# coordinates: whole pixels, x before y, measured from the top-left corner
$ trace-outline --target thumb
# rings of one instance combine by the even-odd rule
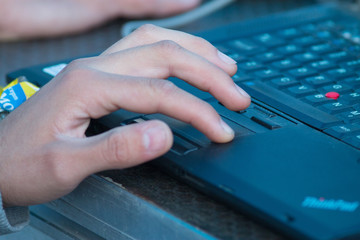
[[[167,152],[171,148],[173,140],[172,134],[170,128],[164,123],[157,120],[153,120],[116,128],[99,135],[87,138],[79,144],[71,146],[77,150],[70,151],[74,155],[68,157],[72,160],[71,165],[73,170],[77,169],[78,174],[80,172],[83,178],[96,172],[112,169],[126,168],[134,166],[145,162],[160,156]]]
[[[124,168],[136,165],[157,157],[168,151],[172,143],[172,135],[170,129],[165,123],[156,120],[120,127],[96,136],[82,139],[65,136],[59,136],[58,141],[49,143],[44,150],[40,151],[43,155],[34,155],[38,158],[30,163],[28,168],[18,167],[19,161],[15,158],[14,166],[8,167],[9,172],[1,190],[3,194],[3,201],[10,205],[21,206],[33,205],[56,199],[70,192],[86,177],[96,172],[116,168]],[[20,164],[23,166],[24,162]]]

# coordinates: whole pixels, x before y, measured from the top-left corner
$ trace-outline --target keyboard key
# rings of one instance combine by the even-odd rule
[[[315,95],[311,95],[304,98],[304,101],[312,105],[316,106],[328,103],[335,100],[327,98],[324,94],[313,94]]]
[[[351,24],[347,26],[338,33],[344,38],[348,40],[351,40],[353,37],[354,36],[358,35],[359,24],[357,23],[355,24]]]
[[[300,29],[305,32],[308,33],[312,33],[318,30],[316,25],[312,23],[311,23],[304,25],[300,26]]]
[[[354,135],[359,132],[360,132],[360,127],[358,126],[348,124],[346,125],[342,125],[329,128],[324,131],[325,132],[334,137],[340,139]]]
[[[354,33],[349,37],[351,38],[346,39],[353,43],[353,45],[356,44],[360,44],[360,34],[359,36],[358,32]]]
[[[256,61],[246,61],[248,62],[243,62],[238,64],[238,68],[242,70],[249,71],[258,70],[262,68],[264,68],[264,67],[260,62]]]
[[[360,51],[360,46],[358,45],[350,45],[346,47],[346,50],[356,57],[359,57]]]
[[[349,123],[360,122],[360,111],[355,110],[353,111],[345,112],[339,115],[339,118],[343,119],[346,123]]]
[[[348,70],[344,68],[336,68],[338,69],[333,69],[326,72],[325,74],[329,77],[333,79],[340,79],[349,77],[353,75],[355,75],[353,71]]]
[[[350,111],[353,110],[351,106],[340,102],[332,102],[334,103],[329,103],[322,106],[321,108],[325,111],[332,114],[336,114],[341,113],[346,111]]]
[[[257,111],[255,112],[262,114],[260,115],[264,115],[267,118],[276,118],[277,115],[271,111],[266,109],[266,108],[259,106],[254,106],[254,108],[253,109]]]
[[[315,54],[309,52],[305,52],[307,53],[298,54],[294,56],[294,58],[295,60],[300,62],[302,63],[306,63],[314,61],[319,59],[319,56],[316,54]]]
[[[352,146],[356,148],[360,149],[360,134],[358,135],[343,139],[343,141]]]
[[[239,71],[232,77],[235,82],[238,82],[250,80],[252,78],[249,75]]]
[[[360,68],[360,59],[356,59],[358,60],[351,60],[346,62],[340,65],[343,67],[348,69],[355,70]]]
[[[349,86],[345,84],[332,84],[334,85],[329,85],[322,88],[323,91],[326,92],[337,92],[342,94],[343,93],[347,93],[352,91],[352,88]]]
[[[259,46],[253,42],[249,40],[245,40],[234,40],[227,42],[227,46],[228,45],[238,52],[242,54],[253,54],[262,51],[263,49]]]
[[[333,46],[328,43],[324,43],[322,44],[314,45],[310,47],[310,50],[315,53],[322,54],[332,52],[335,50]]]
[[[281,76],[280,73],[271,69],[263,69],[265,70],[261,70],[254,73],[255,76],[263,79],[267,79],[276,77]]]
[[[335,68],[335,64],[333,62],[326,60],[319,60],[321,61],[317,61],[310,63],[310,66],[315,69],[320,71],[325,70],[332,69],[330,68]]]
[[[272,80],[271,79],[271,83],[275,85],[278,88],[287,88],[298,84],[299,82],[293,78],[287,77],[280,77],[276,78]]]
[[[329,31],[325,30],[323,31],[319,31],[315,33],[315,35],[316,37],[321,39],[324,40],[330,39],[334,37],[334,35]]]
[[[348,59],[352,57],[348,52],[344,51],[340,51],[332,53],[331,53],[326,56],[327,59],[335,61],[340,61]]]
[[[246,61],[248,58],[241,54],[237,53],[228,53],[230,54],[226,54],[233,59],[238,62]]]
[[[356,105],[352,105],[354,109],[360,111],[360,104],[354,104]]]
[[[354,35],[357,35],[358,34],[359,24],[354,22],[353,23],[349,23],[345,25],[345,26],[340,32],[340,33],[344,38],[349,39]]]
[[[304,46],[308,46],[318,44],[322,42],[318,39],[312,36],[303,36],[305,37],[301,37],[294,40],[294,43],[297,45]]]
[[[239,84],[246,91],[254,98],[263,101],[276,108],[283,112],[285,112],[293,117],[310,125],[316,128],[321,129],[343,122],[340,119],[306,103],[268,85],[259,81],[246,81]]]
[[[286,39],[289,39],[301,36],[302,35],[304,34],[299,30],[296,28],[286,28],[288,29],[280,30],[277,34],[280,36]]]
[[[317,74],[317,72],[313,69],[311,69],[307,67],[299,67],[301,68],[297,68],[289,71],[288,73],[292,76],[296,78],[310,77],[311,76]]]
[[[356,92],[352,92],[354,93],[343,94],[340,99],[341,99],[341,101],[345,102],[352,105],[356,104],[360,104],[360,93]]]
[[[295,68],[300,66],[301,65],[297,62],[291,59],[283,59],[285,60],[278,61],[273,63],[272,66],[277,69],[281,70],[285,70]]]
[[[266,63],[275,61],[279,60],[283,58],[283,55],[280,54],[275,52],[266,52],[256,56],[256,59],[261,62],[265,62]]]
[[[310,86],[304,85],[299,85],[301,86],[296,86],[289,88],[288,89],[289,93],[294,96],[298,98],[313,94],[317,91],[316,90]]]
[[[343,48],[348,45],[348,43],[345,39],[341,38],[335,38],[337,37],[330,39],[331,45],[332,43],[335,47],[339,48]]]
[[[270,119],[260,116],[254,116],[250,118],[252,119],[251,120],[257,123],[270,130],[272,130],[276,129],[281,128],[281,126]]]
[[[291,55],[303,52],[303,49],[297,45],[291,44],[289,45],[288,45],[278,48],[277,51],[278,52],[283,55]]]
[[[317,87],[315,88],[320,87],[326,85],[328,85],[335,82],[333,80],[327,77],[320,75],[318,76],[310,77],[305,79],[306,83],[310,84],[312,86]]]
[[[353,87],[354,88],[359,88],[360,86],[360,77],[358,76],[353,76],[355,77],[351,77],[344,80],[345,83]]]
[[[255,41],[267,47],[274,47],[279,46],[285,44],[284,40],[281,39],[268,33],[264,33],[264,34],[259,35],[255,37],[254,36]]]
[[[339,29],[343,28],[338,24],[331,20],[328,20],[321,22],[317,24],[317,28],[319,29],[326,30],[335,30],[339,31]]]
[[[195,151],[199,149],[199,147],[195,145],[186,139],[177,135],[178,134],[173,134],[173,146],[171,147],[171,151],[181,156],[185,155],[193,151]]]

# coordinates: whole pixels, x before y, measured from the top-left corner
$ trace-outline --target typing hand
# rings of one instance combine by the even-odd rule
[[[10,114],[0,124],[0,187],[5,205],[28,205],[40,203],[55,199],[69,193],[86,177],[93,173],[104,170],[130,167],[158,157],[168,151],[172,144],[172,133],[165,123],[156,120],[116,128],[97,136],[85,137],[85,132],[91,119],[96,119],[119,109],[124,109],[144,113],[152,113],[159,112],[192,124],[212,140],[219,143],[231,141],[234,136],[233,132],[209,104],[178,88],[166,79],[171,76],[177,77],[213,95],[228,108],[234,110],[242,110],[251,103],[248,95],[235,85],[230,76],[236,72],[237,68],[234,61],[221,53],[209,43],[203,39],[179,32],[146,25],[115,44],[98,57],[75,60],[31,98]]]
[[[92,28],[105,22],[120,17],[132,18],[137,17],[161,17],[174,14],[188,10],[198,5],[201,0],[0,0],[0,40],[5,39],[9,40],[23,38],[46,37],[77,33]]]

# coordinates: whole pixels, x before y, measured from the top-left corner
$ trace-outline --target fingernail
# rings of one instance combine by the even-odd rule
[[[249,94],[247,93],[241,88],[236,84],[235,85],[235,86],[237,90],[242,96],[247,98],[251,98]]]
[[[221,118],[220,123],[220,124],[224,130],[228,135],[234,136],[234,132],[232,128],[230,128]]]
[[[156,127],[151,127],[146,130],[143,135],[143,144],[147,152],[158,152],[162,150],[166,144],[166,133],[163,127],[159,126],[154,126]]]
[[[229,64],[233,65],[237,63],[235,60],[226,55],[220,51],[218,49],[218,55],[221,60],[227,64]]]

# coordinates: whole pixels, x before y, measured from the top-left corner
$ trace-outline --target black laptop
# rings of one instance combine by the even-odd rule
[[[230,111],[210,95],[192,87],[179,79],[170,79],[177,85],[210,103],[236,132],[235,140],[227,144],[216,144],[211,142],[201,133],[189,125],[160,114],[142,115],[121,110],[96,121],[95,126],[110,128],[151,119],[160,119],[169,124],[174,132],[174,145],[166,155],[154,162],[160,167],[206,193],[253,217],[293,238],[302,239],[360,239],[360,22],[354,14],[335,5],[319,5],[244,22],[240,22],[199,34],[210,41],[222,51],[237,60],[239,69],[233,80],[252,96],[253,101],[248,109],[238,112]],[[63,61],[24,69],[8,74],[8,81],[24,74],[33,83],[43,86],[70,61]]]

